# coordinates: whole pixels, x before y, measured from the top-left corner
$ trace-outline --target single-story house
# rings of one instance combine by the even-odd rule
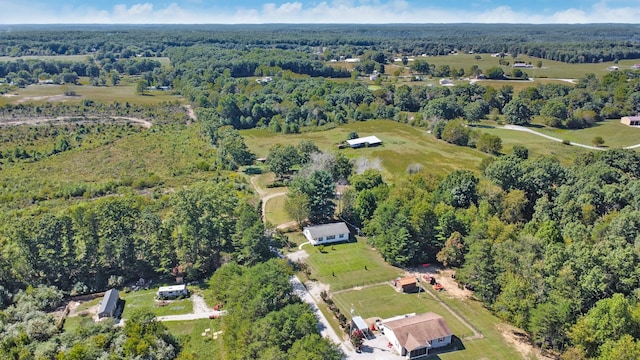
[[[431,354],[435,349],[451,345],[452,333],[445,321],[441,316],[432,312],[422,314],[410,316],[394,320],[383,322],[384,334],[398,353],[408,359],[415,359],[425,357]]]
[[[325,244],[349,240],[349,230],[347,226],[344,222],[305,227],[303,230],[304,235],[312,245],[323,245]]]
[[[446,79],[445,80],[444,78],[439,80],[439,84],[442,86],[454,86],[454,82],[452,80]]]
[[[180,284],[182,285],[164,286],[159,288],[157,292],[157,297],[162,299],[167,298],[172,298],[182,296],[188,296],[188,291],[185,284]]]
[[[358,148],[366,146],[368,147],[371,146],[376,146],[382,144],[382,141],[376,136],[369,136],[365,137],[348,140],[347,141],[347,142],[351,148]]]
[[[115,317],[118,306],[119,298],[119,294],[118,290],[114,289],[109,289],[105,294],[100,304],[98,311],[98,318],[100,319],[108,317]]]
[[[631,69],[634,70],[640,70],[640,64],[635,64],[631,66]]]
[[[521,62],[517,63],[515,63],[511,66],[514,68],[534,68],[534,65]]]
[[[407,277],[395,280],[395,286],[398,291],[401,291],[405,293],[411,293],[417,291],[417,282],[415,277],[409,276],[411,277]]]
[[[640,116],[626,116],[621,118],[621,123],[630,126],[640,126]]]
[[[607,67],[607,70],[610,71],[615,71],[619,70],[619,67],[614,65],[615,66],[611,66]]]

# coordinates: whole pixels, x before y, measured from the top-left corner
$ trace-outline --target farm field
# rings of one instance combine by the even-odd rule
[[[355,122],[328,130],[298,134],[276,135],[266,129],[254,129],[241,131],[250,150],[256,153],[258,157],[266,157],[269,148],[278,143],[296,145],[302,140],[311,140],[323,151],[339,151],[349,158],[364,157],[370,159],[380,159],[388,178],[392,178],[394,174],[404,174],[408,166],[413,163],[418,163],[433,173],[442,172],[449,172],[456,169],[476,169],[481,160],[488,156],[474,149],[452,145],[438,140],[423,129],[399,123],[389,120],[371,120],[364,122]],[[355,131],[362,137],[370,135],[377,135],[383,142],[382,146],[366,148],[337,150],[336,144],[345,141],[350,131]]]
[[[537,128],[535,130],[545,134],[583,144],[592,145],[592,141],[594,137],[598,136],[602,137],[605,141],[603,148],[621,148],[640,144],[640,128],[628,126],[620,123],[620,119],[612,119],[600,122],[589,128],[576,130],[556,129],[547,127]]]
[[[49,101],[60,102],[79,103],[86,99],[102,102],[126,102],[142,104],[157,104],[163,102],[167,102],[184,101],[181,97],[176,95],[172,95],[171,92],[158,90],[154,91],[146,91],[144,95],[137,94],[135,85],[103,86],[99,87],[87,85],[60,85],[49,84],[45,85],[30,85],[25,88],[19,89],[8,94],[0,96],[0,106],[8,103],[15,104],[27,102],[44,102]],[[65,96],[64,91],[71,90],[75,92],[76,96]]]

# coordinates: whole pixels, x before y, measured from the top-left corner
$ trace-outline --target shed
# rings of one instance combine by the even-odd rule
[[[630,126],[640,126],[640,116],[626,116],[621,118],[621,123]]]
[[[358,148],[368,146],[376,146],[382,144],[382,141],[376,136],[369,136],[365,137],[348,140],[347,141],[347,142],[351,148]]]
[[[114,289],[109,289],[105,294],[100,304],[98,311],[98,318],[115,317],[116,315],[116,311],[118,307],[119,298],[119,294],[118,290]]]
[[[409,293],[417,291],[417,282],[415,278],[410,276],[411,277],[407,277],[395,280],[395,286],[398,291],[401,291],[405,293]]]
[[[334,223],[315,226],[311,226],[303,228],[303,234],[312,245],[323,245],[329,243],[344,241],[348,241],[350,232],[347,226],[343,221],[338,223]]]

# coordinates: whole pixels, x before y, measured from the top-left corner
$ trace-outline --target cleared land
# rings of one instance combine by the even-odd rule
[[[298,134],[275,134],[266,129],[254,129],[241,131],[249,148],[256,153],[258,157],[267,157],[269,148],[278,143],[296,145],[302,140],[312,140],[321,150],[330,152],[339,151],[350,158],[364,157],[370,159],[380,159],[388,177],[398,174],[405,173],[408,166],[413,163],[419,163],[426,169],[433,172],[448,172],[458,169],[474,169],[486,155],[474,149],[452,145],[438,140],[423,129],[388,120],[372,120],[364,122],[356,122],[328,130]],[[338,150],[336,145],[346,140],[348,135],[351,131],[355,131],[362,137],[370,135],[376,135],[383,141],[383,145],[376,147]]]
[[[199,319],[201,320],[167,322],[163,323],[168,329],[171,334],[178,337],[183,347],[182,354],[184,358],[201,359],[211,359],[215,360],[221,358],[222,339],[222,335],[213,335],[220,330],[220,319]],[[211,330],[205,333],[206,328]],[[206,336],[201,336],[204,332]]]
[[[600,135],[605,141],[604,148],[621,148],[640,144],[640,128],[628,126],[620,123],[620,119],[612,119],[597,123],[592,127],[584,129],[574,130],[556,129],[547,127],[537,128],[534,130],[545,134],[583,144],[592,145],[593,138]]]
[[[125,302],[125,308],[122,314],[122,318],[126,318],[136,309],[144,308],[149,310],[157,316],[175,315],[193,313],[193,304],[190,298],[185,299],[165,301],[156,301],[155,296],[157,288],[153,289],[136,291],[132,291],[128,293],[120,292],[120,296]]]
[[[142,104],[157,104],[163,102],[168,102],[183,101],[184,99],[177,95],[173,95],[168,91],[146,91],[144,96],[136,93],[136,87],[132,85],[104,86],[100,87],[88,85],[37,85],[33,84],[0,97],[0,105],[9,104],[7,103],[16,104],[27,102],[60,102],[79,103],[86,99],[102,102],[126,102]],[[65,96],[64,91],[71,90],[75,92],[76,96]]]

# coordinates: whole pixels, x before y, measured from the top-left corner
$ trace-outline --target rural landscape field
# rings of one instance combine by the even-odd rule
[[[494,359],[640,359],[640,153],[640,43],[633,29],[622,25],[498,25],[466,24],[284,25],[15,25],[0,35],[0,359]]]

